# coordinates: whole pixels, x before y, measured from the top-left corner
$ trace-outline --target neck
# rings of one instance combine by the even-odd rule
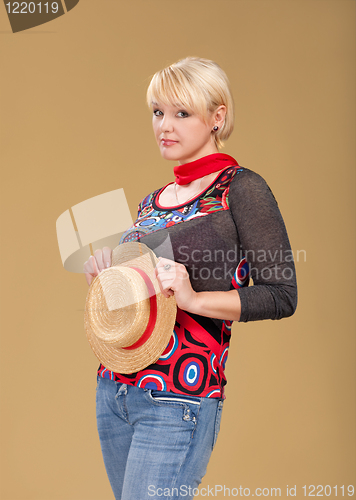
[[[213,146],[208,149],[200,154],[199,156],[180,160],[178,162],[179,165],[182,165],[194,162],[199,160],[210,155],[219,153],[219,151],[216,146]]]

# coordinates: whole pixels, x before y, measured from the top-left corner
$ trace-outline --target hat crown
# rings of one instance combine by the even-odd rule
[[[93,332],[97,338],[106,344],[115,347],[127,347],[135,343],[141,336],[147,325],[150,313],[150,302],[147,286],[141,275],[133,268],[121,266],[116,266],[103,270],[98,276],[96,282],[92,287],[90,301],[91,307],[88,307],[88,320]]]

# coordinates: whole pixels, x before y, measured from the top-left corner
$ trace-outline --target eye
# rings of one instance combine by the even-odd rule
[[[154,109],[153,111],[153,115],[155,116],[159,116],[163,114],[159,109]]]
[[[176,114],[180,117],[185,118],[189,116],[190,115],[186,112],[184,111],[180,111]]]

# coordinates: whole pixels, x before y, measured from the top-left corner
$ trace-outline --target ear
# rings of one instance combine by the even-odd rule
[[[224,122],[226,114],[226,106],[224,105],[220,105],[215,111],[213,114],[214,120],[214,125],[218,126],[220,130]]]

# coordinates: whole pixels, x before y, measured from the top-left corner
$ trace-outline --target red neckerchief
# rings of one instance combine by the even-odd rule
[[[203,157],[195,161],[176,166],[174,168],[174,172],[176,179],[176,183],[180,185],[188,184],[194,180],[202,177],[214,172],[216,172],[230,166],[239,166],[236,160],[232,157],[228,155],[220,153],[215,153]]]

